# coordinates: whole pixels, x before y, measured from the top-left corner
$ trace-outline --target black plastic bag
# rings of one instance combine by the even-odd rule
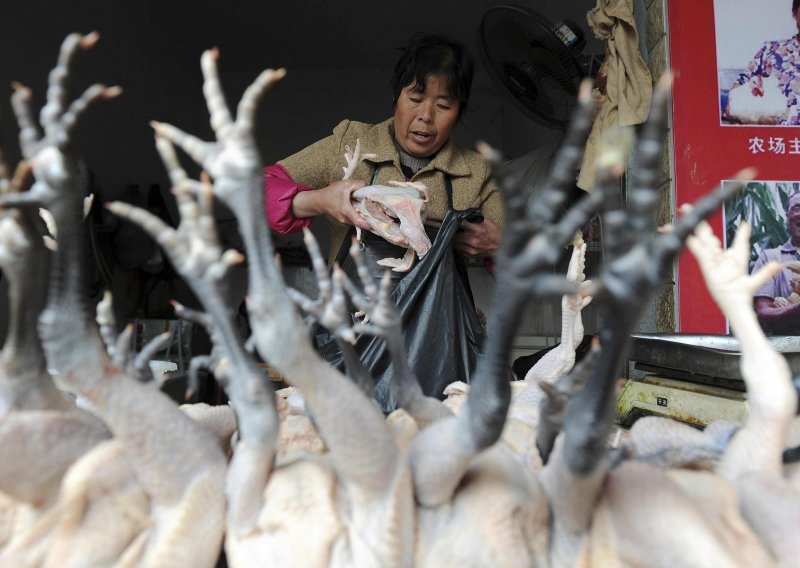
[[[411,369],[415,372],[424,394],[442,399],[445,386],[457,380],[468,383],[481,355],[480,351],[485,335],[485,330],[477,315],[464,261],[452,248],[452,241],[462,220],[481,219],[479,209],[456,211],[451,209],[445,216],[429,251],[394,287],[392,297],[400,313],[406,349]],[[374,396],[384,411],[389,412],[396,408],[391,386],[395,374],[385,342],[382,338],[363,335],[357,339],[356,348],[362,362],[371,372],[375,381]],[[327,333],[317,334],[317,346],[320,353],[327,361],[343,371],[344,361],[336,341]],[[392,248],[399,249],[400,256],[404,250],[384,242],[386,246],[377,247],[367,255],[384,255]],[[349,258],[340,263],[356,283],[352,263]],[[373,267],[373,277],[377,276]]]

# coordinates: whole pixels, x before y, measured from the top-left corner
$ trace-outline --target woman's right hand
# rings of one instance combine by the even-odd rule
[[[297,218],[316,216],[321,214],[326,215],[342,223],[356,226],[362,229],[369,230],[370,226],[353,207],[351,197],[353,192],[366,185],[363,180],[353,179],[339,180],[317,190],[302,191],[295,196],[292,205],[292,213]]]

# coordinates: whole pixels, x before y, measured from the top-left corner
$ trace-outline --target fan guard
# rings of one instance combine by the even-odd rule
[[[523,112],[535,120],[550,126],[565,127],[576,104],[578,87],[582,78],[585,74],[579,61],[580,51],[585,43],[582,32],[577,26],[566,23],[555,26],[538,14],[521,6],[505,5],[492,8],[483,15],[478,34],[479,51],[491,76]]]

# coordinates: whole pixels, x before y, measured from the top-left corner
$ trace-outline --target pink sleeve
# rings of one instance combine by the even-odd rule
[[[296,183],[282,166],[277,164],[264,168],[264,184],[266,215],[271,229],[281,234],[285,234],[301,230],[310,226],[314,217],[300,218],[294,217],[292,213],[292,202],[295,195],[301,191],[312,189],[311,187]]]

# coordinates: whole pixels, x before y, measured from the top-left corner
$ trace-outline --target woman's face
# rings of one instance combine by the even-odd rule
[[[416,157],[428,157],[433,155],[446,143],[459,116],[460,102],[449,96],[447,80],[442,75],[429,75],[425,81],[423,92],[416,83],[403,88],[396,103],[394,117],[395,138],[402,148],[408,153]]]
[[[798,31],[799,33],[800,31],[800,9],[792,11],[793,20],[794,19],[795,20]]]

